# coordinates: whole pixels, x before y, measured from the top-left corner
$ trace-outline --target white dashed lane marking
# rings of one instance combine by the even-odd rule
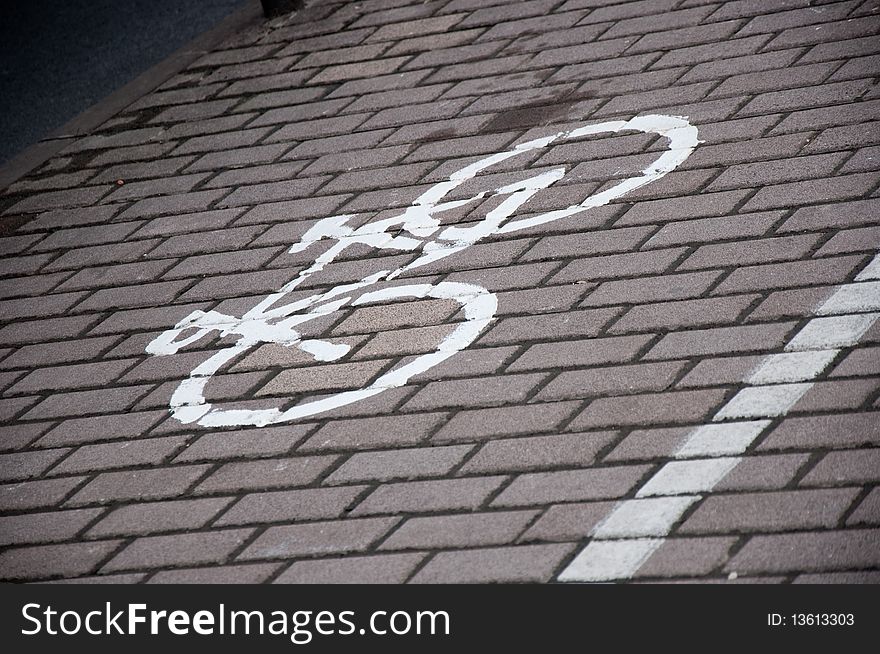
[[[744,459],[740,456],[771,424],[770,418],[783,417],[814,384],[814,380],[833,362],[843,349],[855,345],[880,317],[880,261],[879,254],[857,276],[853,283],[842,285],[815,309],[813,318],[788,342],[783,352],[765,357],[746,379],[748,386],[737,393],[712,417],[712,423],[695,428],[672,455],[675,460],[663,465],[636,493],[636,498],[620,502],[606,518],[594,528],[591,541],[559,575],[560,582],[603,582],[631,578],[659,547],[686,510],[710,491]]]

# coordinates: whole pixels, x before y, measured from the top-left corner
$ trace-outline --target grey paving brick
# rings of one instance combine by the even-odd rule
[[[165,195],[175,193],[186,193],[202,182],[208,177],[207,173],[184,175],[144,181],[134,181],[121,184],[117,181],[117,189],[106,198],[106,202],[120,202],[148,197]]]
[[[832,127],[875,120],[876,110],[879,103],[872,99],[866,99],[861,102],[810,109],[806,109],[793,111],[772,130],[771,134],[794,132],[800,132],[828,127]]]
[[[101,509],[82,509],[69,511],[56,511],[41,513],[32,513],[17,515],[9,515],[0,517],[0,544],[5,546],[15,544],[47,543],[70,540],[87,525],[101,514]]]
[[[251,271],[264,268],[265,264],[275,258],[280,252],[279,248],[268,248],[240,249],[238,251],[222,252],[190,256],[186,258],[165,274],[166,278],[172,279],[221,274],[222,273]],[[197,237],[203,241],[201,246],[196,243],[196,238],[190,239],[190,247],[211,247],[208,242],[204,242],[205,234]],[[236,246],[233,242],[228,245],[229,249],[241,248],[241,244]],[[250,240],[246,234],[243,239],[246,242]],[[237,237],[232,233],[230,242]]]
[[[532,520],[537,515],[537,511],[510,511],[508,512],[491,512],[449,516],[419,517],[408,519],[383,541],[379,549],[384,550],[474,547],[511,544]]]
[[[370,418],[358,420],[338,420],[330,421],[301,446],[300,450],[305,452],[347,449],[371,449],[386,446],[413,445],[426,439],[444,420],[444,413],[428,413],[405,416],[394,416]]]
[[[880,450],[872,449],[860,449],[858,450],[836,451],[827,453],[805,477],[799,482],[803,486],[829,486],[850,485],[856,483],[870,483],[876,480],[876,472],[880,463]]]
[[[216,521],[216,525],[230,525],[253,524],[267,522],[290,522],[341,517],[344,511],[366,490],[366,486],[348,486],[335,488],[324,488],[256,493],[245,495]]]
[[[616,222],[616,226],[647,224],[707,217],[724,216],[731,213],[742,200],[747,197],[748,193],[741,190],[702,194],[693,197],[661,199],[637,203]]]
[[[210,468],[205,465],[183,466],[179,465],[174,467],[155,468],[135,471],[104,472],[97,475],[68,501],[68,505],[75,506],[99,503],[111,503],[124,500],[139,500],[173,498],[182,494]]]
[[[734,56],[727,58],[706,61],[693,67],[680,79],[683,83],[717,79],[730,76],[731,84],[742,91],[746,89],[739,80],[748,81],[748,74],[787,68],[804,53],[802,49],[794,49],[752,54],[758,48],[768,40],[766,36],[753,36],[745,38],[739,38],[719,45],[728,48],[736,48],[735,54],[742,52],[742,56]],[[695,55],[708,46],[697,46],[692,48],[673,50],[658,61],[657,66],[675,62],[684,51],[689,50]],[[727,80],[722,85],[727,84]]]
[[[126,222],[108,226],[104,225],[96,226],[75,227],[57,230],[38,243],[34,248],[40,251],[64,249],[114,242],[123,240],[140,226],[140,222]]]
[[[689,534],[781,531],[793,529],[826,528],[834,527],[858,493],[858,489],[851,489],[786,491],[767,493],[727,495],[714,494],[704,500],[679,528],[680,533]]]
[[[120,584],[135,584],[141,582],[144,578],[146,574],[138,573],[131,573],[127,574],[99,575],[55,579],[39,582],[48,584],[77,585]]]
[[[145,96],[133,104],[129,106],[128,110],[135,110],[158,106],[171,105],[181,103],[192,102],[211,97],[224,85],[220,84],[209,85],[162,91],[155,91]]]
[[[383,26],[378,30],[372,33],[366,40],[370,43],[382,41],[393,41],[428,34],[434,32],[446,32],[461,21],[465,16],[461,14],[453,14],[445,16],[439,16],[396,23]]]
[[[254,205],[264,201],[278,201],[305,197],[310,195],[325,182],[327,178],[296,179],[240,186],[218,203],[218,207],[233,207],[247,205]],[[219,189],[218,193],[225,194],[229,189]]]
[[[875,146],[859,149],[854,156],[847,161],[841,169],[841,173],[849,173],[874,171],[878,169],[878,152],[880,152],[880,147]]]
[[[48,508],[56,505],[84,481],[86,477],[66,477],[57,479],[31,481],[12,484],[7,484],[0,486],[0,509],[7,511],[18,511],[32,509]]]
[[[746,491],[779,490],[787,487],[807,463],[809,456],[805,454],[780,454],[776,455],[749,456],[745,458],[714,487],[712,491],[723,492],[739,492]]]
[[[228,193],[228,189],[217,189],[151,198],[146,198],[138,201],[129,207],[121,214],[119,218],[128,219],[149,218],[157,216],[206,210],[215,202]]]
[[[876,584],[880,579],[880,574],[873,571],[866,571],[852,572],[809,574],[804,574],[798,575],[792,583],[798,584]]]
[[[662,391],[669,388],[686,365],[682,362],[665,362],[661,363],[649,363],[591,369],[578,371],[563,371],[538,393],[537,400],[586,398],[608,395],[626,395],[634,393]]]
[[[727,560],[729,551],[735,542],[736,538],[721,538],[668,539],[648,559],[638,570],[636,577],[665,577],[707,575]]]
[[[456,479],[388,483],[380,486],[359,503],[352,512],[352,515],[415,513],[459,509],[476,509],[503,484],[505,477],[499,476],[487,476]]]
[[[798,236],[761,239],[756,239],[726,244],[711,244],[700,247],[678,267],[683,270],[735,265],[739,266],[777,261],[788,261],[808,257],[821,237],[817,235]]]
[[[170,143],[174,145],[187,138],[194,137],[201,137],[207,135],[216,135],[241,128],[254,117],[254,113],[241,113],[232,115],[174,124],[168,127],[165,134],[168,139],[176,139]]]
[[[264,140],[268,143],[302,141],[313,139],[321,139],[351,132],[357,128],[369,118],[369,113],[360,113],[341,116],[325,117],[286,125],[275,131]]]
[[[77,311],[105,311],[117,308],[146,307],[170,303],[192,282],[184,280],[180,281],[148,283],[98,290],[77,305]]]
[[[622,337],[596,338],[532,345],[508,367],[508,371],[545,370],[560,367],[580,367],[633,361],[652,339],[653,335],[636,335]]]
[[[517,406],[459,411],[431,440],[438,442],[465,442],[485,440],[495,436],[506,435],[531,434],[552,431],[574,412],[578,405],[578,402],[556,402],[522,406]]]
[[[230,167],[246,166],[254,164],[272,162],[288,150],[290,146],[286,144],[271,144],[231,149],[226,151],[210,152],[201,156],[186,169],[191,171],[214,170]]]
[[[620,312],[615,309],[592,309],[559,313],[549,313],[544,315],[503,318],[478,342],[482,345],[490,345],[520,343],[526,338],[559,339],[577,337],[592,337],[597,335],[606,324]]]
[[[498,293],[499,307],[496,315],[553,313],[569,310],[586,294],[590,287],[586,285],[574,283],[565,285],[553,286],[548,285],[540,288],[517,290]]]
[[[282,181],[295,178],[300,172],[304,166],[303,162],[288,162],[254,166],[238,169],[228,170],[213,177],[204,184],[203,188],[230,187],[252,184]]]
[[[520,538],[521,542],[542,541],[555,542],[580,541],[592,532],[593,528],[611,512],[615,506],[615,502],[589,502],[583,503],[557,504],[550,507]]]
[[[828,154],[799,156],[786,159],[762,162],[737,164],[729,167],[708,186],[707,191],[717,191],[735,188],[744,188],[825,177],[831,174],[847,156],[843,153],[830,153]]]
[[[790,417],[783,420],[758,447],[759,451],[820,448],[849,448],[880,442],[880,425],[875,414],[868,412],[863,413],[842,413],[832,416],[816,416]]]
[[[255,458],[281,455],[288,452],[313,429],[310,425],[290,424],[280,426],[236,431],[210,432],[201,435],[176,457],[174,462],[195,461],[211,461],[244,458]]]
[[[36,297],[44,295],[59,285],[65,278],[69,276],[69,273],[58,273],[53,274],[8,278],[0,281],[0,296],[4,299],[18,297]]]
[[[646,354],[646,358],[653,359],[679,358],[720,354],[731,354],[736,352],[765,351],[778,347],[784,343],[787,335],[791,333],[794,327],[793,322],[767,324],[680,331],[667,334]]]
[[[469,348],[450,359],[414,377],[414,381],[425,381],[484,376],[498,373],[512,359],[519,348],[512,346],[511,347]]]
[[[651,466],[639,465],[606,467],[553,472],[520,473],[492,502],[492,506],[500,507],[541,505],[559,502],[568,502],[623,497],[648,471]]]
[[[651,230],[643,227],[634,227],[625,229],[560,236],[552,236],[541,240],[522,258],[526,260],[538,260],[550,258],[563,258],[581,256],[588,254],[593,255],[628,251],[637,247],[650,235]]]
[[[131,439],[143,435],[167,416],[167,410],[144,412],[127,412],[123,414],[109,413],[105,415],[83,418],[75,418],[63,420],[51,429],[38,443],[43,446],[73,445],[119,439]]]
[[[725,394],[722,389],[716,390],[698,390],[599,398],[591,402],[586,409],[571,422],[568,428],[573,430],[590,429],[601,427],[618,427],[623,425],[678,424],[693,424],[705,420],[720,407]]]
[[[515,375],[507,374],[502,376],[430,382],[426,387],[418,392],[405,406],[405,410],[433,410],[446,407],[463,407],[468,408],[518,402],[525,400],[532,390],[544,380],[547,375],[539,374],[525,374]]]
[[[94,571],[101,561],[114,551],[122,541],[102,541],[85,543],[70,543],[54,545],[45,545],[8,549],[0,554],[0,577],[9,580],[43,579],[60,576],[73,576],[87,574]]]
[[[809,279],[812,284],[834,284],[843,282],[849,277],[850,273],[862,263],[862,257],[856,255],[801,261],[741,266],[729,275],[713,290],[713,294],[739,293],[802,285],[804,279]]]
[[[878,201],[873,199],[848,202],[840,202],[832,204],[822,204],[814,206],[799,208],[781,225],[779,231],[784,232],[850,227],[872,223],[878,206]]]
[[[698,297],[706,292],[721,275],[716,271],[686,273],[618,280],[605,281],[589,294],[582,304],[584,306],[597,306],[630,303],[639,304],[677,300],[682,300]]]
[[[257,392],[257,396],[291,395],[319,391],[324,391],[365,386],[385,368],[388,362],[384,360],[334,364],[327,364],[300,370],[291,370],[283,371]]]
[[[435,38],[436,48],[414,51],[415,56],[404,65],[402,70],[412,70],[447,66],[464,62],[485,60],[497,54],[506,44],[502,42],[478,43],[467,45],[459,45],[456,41],[467,43],[483,30],[475,29],[454,32],[436,36],[451,37],[441,41]],[[425,37],[416,38],[397,42],[389,52],[394,53],[398,51],[413,50],[420,39]],[[446,45],[450,47],[438,47]]]
[[[248,96],[264,92],[276,90],[295,88],[301,85],[313,74],[313,70],[297,70],[239,80],[228,85],[220,92],[218,96]]]
[[[816,383],[792,408],[792,412],[814,412],[855,410],[865,403],[874,393],[877,387],[877,380],[861,380],[821,381]]]
[[[662,14],[645,16],[639,15],[619,20],[604,34],[608,37],[635,34],[644,34],[659,31],[673,30],[678,27],[686,26],[698,23],[712,13],[713,7],[697,7],[690,9],[675,11],[668,11]]]
[[[566,282],[582,282],[613,278],[640,276],[646,274],[659,274],[664,272],[685,254],[686,248],[670,248],[651,252],[637,252],[585,258],[576,260],[567,265],[550,280],[555,283]]]
[[[84,247],[68,250],[54,260],[47,266],[48,270],[78,269],[93,266],[99,266],[139,260],[143,255],[157,246],[158,240],[139,240],[122,243],[116,243],[105,245]]]
[[[366,168],[383,168],[399,161],[410,149],[406,146],[395,146],[384,148],[373,148],[365,150],[356,150],[340,153],[332,153],[324,155],[305,169],[303,175],[319,175],[324,173],[348,171]]]
[[[183,301],[210,300],[217,299],[232,294],[238,295],[242,293],[252,294],[274,292],[290,281],[292,275],[289,270],[267,270],[233,274],[219,275],[202,280],[182,293],[179,299]],[[258,303],[254,301],[254,305]]]
[[[357,453],[350,457],[327,478],[326,483],[330,484],[372,481],[385,481],[395,479],[413,479],[446,475],[463,460],[473,447],[467,446],[436,447],[415,448]]]
[[[26,414],[28,419],[44,419],[49,418],[74,417],[89,413],[110,412],[119,412],[130,408],[137,399],[142,397],[149,387],[143,386],[130,386],[126,387],[105,388],[100,390],[67,392],[52,395],[41,401]]]
[[[880,523],[880,489],[874,488],[870,493],[859,502],[856,509],[849,516],[846,521],[846,525],[858,525],[862,524],[875,525]]]
[[[76,141],[65,149],[65,153],[81,152],[85,150],[100,149],[108,149],[116,147],[135,145],[149,142],[161,136],[163,130],[157,126],[137,129],[125,130],[110,135],[102,134],[87,136]]]
[[[876,547],[877,530],[867,529],[852,529],[823,532],[804,532],[755,536],[726,564],[725,569],[741,573],[760,572],[807,572],[830,571],[866,567],[875,567],[880,556]]]
[[[22,319],[40,317],[60,317],[86,296],[86,293],[63,293],[46,295],[40,298],[22,298],[3,301],[3,312],[5,320],[14,321]]]
[[[760,297],[756,295],[740,295],[714,298],[666,302],[655,304],[639,305],[632,307],[609,328],[610,333],[624,333],[636,331],[665,332],[707,326],[733,323],[750,306]]]
[[[179,436],[162,438],[144,439],[92,445],[84,445],[78,448],[60,464],[53,469],[52,474],[85,473],[108,469],[135,466],[161,464],[184,444],[186,438]]]
[[[12,453],[0,455],[0,481],[5,482],[27,479],[40,476],[61,458],[69,452],[68,448],[36,451]]]
[[[877,50],[876,40],[869,36],[858,38],[846,38],[831,40],[825,43],[821,43],[811,46],[801,61],[805,62],[847,59],[851,57],[876,52]]]
[[[566,434],[492,440],[481,447],[458,473],[467,475],[477,473],[500,473],[571,467],[586,467],[594,463],[598,453],[616,438],[615,432],[588,432],[577,434]]]
[[[34,396],[29,397],[21,397],[4,399],[0,399],[0,420],[9,421],[16,416],[23,413],[27,409],[38,403],[40,397]]]
[[[500,582],[544,582],[549,580],[554,570],[571,551],[574,545],[526,545],[522,546],[488,549],[469,550],[456,552],[442,552],[437,555],[412,579],[412,583],[477,583]]]
[[[152,143],[144,145],[115,148],[101,152],[91,158],[89,164],[98,167],[114,164],[133,162],[137,162],[149,159],[154,159],[170,152],[177,144],[176,140],[162,143]]]
[[[88,536],[99,538],[111,536],[128,536],[149,534],[181,530],[195,530],[203,527],[208,523],[222,510],[232,503],[233,498],[205,498],[207,499],[163,501],[131,504],[114,509],[108,513],[96,524],[89,529]]]
[[[383,145],[411,144],[440,137],[447,138],[467,136],[475,134],[489,122],[489,118],[484,116],[476,116],[452,119],[424,121],[424,115],[420,114],[420,119],[412,120],[413,124],[405,124],[399,128],[383,142]],[[463,105],[454,105],[456,114]]]
[[[340,195],[287,201],[274,203],[261,203],[257,206],[249,210],[237,221],[237,225],[254,224],[295,221],[305,218],[310,218],[316,215],[328,215],[338,207],[349,195]]]
[[[327,66],[323,68],[308,81],[312,83],[324,84],[329,83],[338,83],[353,79],[367,78],[380,75],[393,73],[401,67],[408,57],[388,57],[386,58]]]
[[[252,565],[229,565],[200,568],[184,568],[172,570],[161,570],[154,574],[147,583],[152,584],[255,584],[265,582],[278,568],[278,564],[254,564]]]
[[[425,557],[423,553],[402,553],[365,556],[351,556],[344,558],[332,558],[297,561],[275,579],[274,583],[307,584],[350,584],[354,583],[373,584],[397,584],[405,582],[412,572]]]
[[[634,429],[603,458],[605,462],[642,461],[668,457],[675,453],[684,442],[691,430],[690,426],[663,428]]]
[[[851,351],[846,357],[835,366],[831,373],[831,377],[860,376],[875,376],[880,375],[880,350],[874,346],[870,348],[862,348]]]
[[[33,422],[0,426],[0,450],[5,451],[11,451],[21,449],[29,445],[52,427],[54,423],[50,422]]]
[[[283,488],[309,485],[316,480],[336,461],[336,457],[328,456],[275,458],[249,462],[234,462],[225,464],[210,475],[194,490],[198,493],[209,493],[229,491],[236,492],[255,489]]]
[[[242,545],[252,533],[252,529],[229,530],[184,534],[178,534],[171,536],[154,536],[140,537],[129,544],[101,568],[105,572],[133,569],[143,569],[220,562],[225,561],[229,555]]]
[[[264,559],[286,559],[290,557],[364,551],[385,534],[398,522],[398,518],[387,517],[383,518],[352,519],[297,525],[271,527],[264,532],[237,557],[241,560]]]
[[[790,317],[800,318],[813,312],[819,304],[827,299],[834,291],[834,287],[824,286],[776,291],[771,293],[748,315],[748,321],[762,321]]]
[[[549,47],[557,42],[553,36],[549,35],[542,40],[540,36],[530,39],[526,43],[512,46],[513,50],[538,51],[529,65],[560,66],[558,70],[548,78],[547,83],[566,82],[579,82],[641,72],[657,59],[655,55],[646,54],[629,56],[621,54],[638,39],[635,36],[598,41],[590,39],[588,34],[586,41],[575,39],[573,44],[556,47]],[[589,93],[589,88],[585,84],[582,88],[584,93]],[[595,25],[586,28],[591,32],[595,32]]]
[[[115,286],[156,281],[161,275],[166,270],[173,264],[169,261],[146,261],[81,269],[59,286],[58,290],[64,291]]]
[[[856,2],[842,2],[827,6],[823,12],[814,12],[806,8],[797,8],[789,10],[755,16],[743,27],[740,33],[745,34],[768,32],[779,32],[791,28],[799,28],[806,25],[840,20],[847,16],[856,6]]]
[[[877,177],[872,173],[861,173],[859,174],[842,175],[832,178],[824,178],[776,185],[763,188],[744,206],[744,211],[760,210],[785,206],[795,206],[823,202],[845,200],[860,198],[875,187]]]

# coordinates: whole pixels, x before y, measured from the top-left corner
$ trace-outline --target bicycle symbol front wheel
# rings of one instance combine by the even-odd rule
[[[441,282],[436,284],[411,284],[369,291],[348,304],[353,307],[408,298],[417,299],[429,298],[451,300],[459,303],[464,319],[434,349],[386,372],[365,387],[340,392],[318,399],[304,401],[288,408],[232,409],[216,407],[205,399],[205,389],[214,374],[224,365],[267,341],[241,341],[218,352],[197,367],[175,390],[171,399],[171,409],[174,417],[184,423],[196,423],[205,427],[248,426],[262,426],[304,418],[363,400],[391,388],[403,386],[414,376],[426,371],[439,364],[474,342],[491,322],[497,309],[497,297],[484,288],[473,284],[450,282]],[[336,306],[334,311],[340,310],[342,306]]]

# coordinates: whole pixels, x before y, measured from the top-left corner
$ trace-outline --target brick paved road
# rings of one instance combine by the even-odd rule
[[[2,195],[0,295],[0,478],[0,576],[5,579],[146,582],[383,582],[660,580],[786,582],[880,582],[880,383],[880,322],[878,188],[880,5],[875,0],[843,2],[659,0],[392,0],[353,2],[321,0],[293,16],[248,28],[11,187]],[[385,284],[477,283],[498,296],[496,317],[471,346],[399,387],[304,419],[261,426],[204,427],[170,415],[171,394],[195,367],[236,342],[215,332],[169,356],[149,356],[146,346],[196,309],[240,316],[306,268],[327,245],[287,252],[321,217],[353,213],[355,226],[396,215],[434,184],[478,160],[526,141],[588,124],[650,114],[686,116],[703,141],[677,170],[604,206],[547,224],[495,236]],[[206,399],[225,410],[288,407],[359,387],[437,347],[464,319],[455,300],[425,297],[341,308],[303,326],[303,336],[352,348],[339,360],[319,363],[301,349],[268,343],[241,353],[209,380]],[[662,136],[626,130],[557,143],[500,163],[455,190],[447,199],[463,199],[564,166],[568,174],[518,209],[517,218],[565,208],[640,172],[666,149]],[[407,264],[419,255],[357,245],[291,294],[293,300]],[[504,197],[462,204],[442,214],[443,225],[474,226]]]

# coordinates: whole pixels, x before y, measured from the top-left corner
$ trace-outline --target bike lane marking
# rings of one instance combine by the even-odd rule
[[[857,345],[862,336],[880,319],[880,255],[876,255],[851,283],[841,285],[812,311],[814,316],[786,344],[783,352],[765,357],[745,380],[748,386],[738,392],[715,413],[710,423],[696,427],[686,436],[673,455],[674,460],[665,464],[639,488],[634,499],[621,501],[592,531],[591,540],[557,577],[562,582],[607,582],[630,579],[666,541],[666,537],[685,512],[714,488],[741,461],[746,450],[772,423],[771,419],[785,416],[790,408],[814,385],[814,381],[844,349]]]
[[[353,293],[373,284],[394,279],[405,272],[455,254],[493,234],[509,233],[567,218],[605,204],[665,176],[681,164],[699,143],[697,130],[684,116],[646,115],[627,119],[590,124],[518,144],[510,150],[489,156],[468,165],[423,193],[402,214],[354,228],[347,224],[353,215],[330,216],[313,225],[289,251],[297,254],[319,240],[331,239],[337,242],[316,258],[314,263],[239,318],[214,312],[195,311],[152,341],[145,350],[157,356],[170,355],[216,330],[223,336],[238,335],[239,340],[196,367],[171,395],[170,407],[173,417],[185,424],[195,422],[204,427],[261,426],[299,419],[366,399],[386,389],[402,386],[414,375],[424,372],[471,344],[490,323],[497,307],[497,297],[480,286],[444,282],[435,286],[392,287],[384,296],[375,290],[352,302]],[[342,308],[346,304],[395,298],[403,296],[446,298],[460,303],[465,313],[465,322],[443,340],[438,348],[382,375],[367,388],[341,392],[322,399],[305,402],[287,409],[214,409],[204,396],[205,387],[222,366],[258,344],[269,343],[298,347],[320,361],[333,361],[345,355],[349,348],[318,340],[301,338],[295,326]],[[636,176],[622,180],[576,205],[526,218],[508,220],[528,199],[563,178],[567,169],[560,167],[464,200],[442,201],[450,192],[492,166],[529,151],[545,148],[554,142],[622,131],[654,133],[666,138],[669,146]],[[321,271],[349,246],[357,243],[380,249],[414,252],[421,246],[420,257],[393,271],[384,270],[352,283],[278,307],[274,305],[312,275]],[[470,226],[451,225],[443,228],[435,214],[494,195],[508,195],[480,221]],[[177,339],[192,328],[196,333]]]

